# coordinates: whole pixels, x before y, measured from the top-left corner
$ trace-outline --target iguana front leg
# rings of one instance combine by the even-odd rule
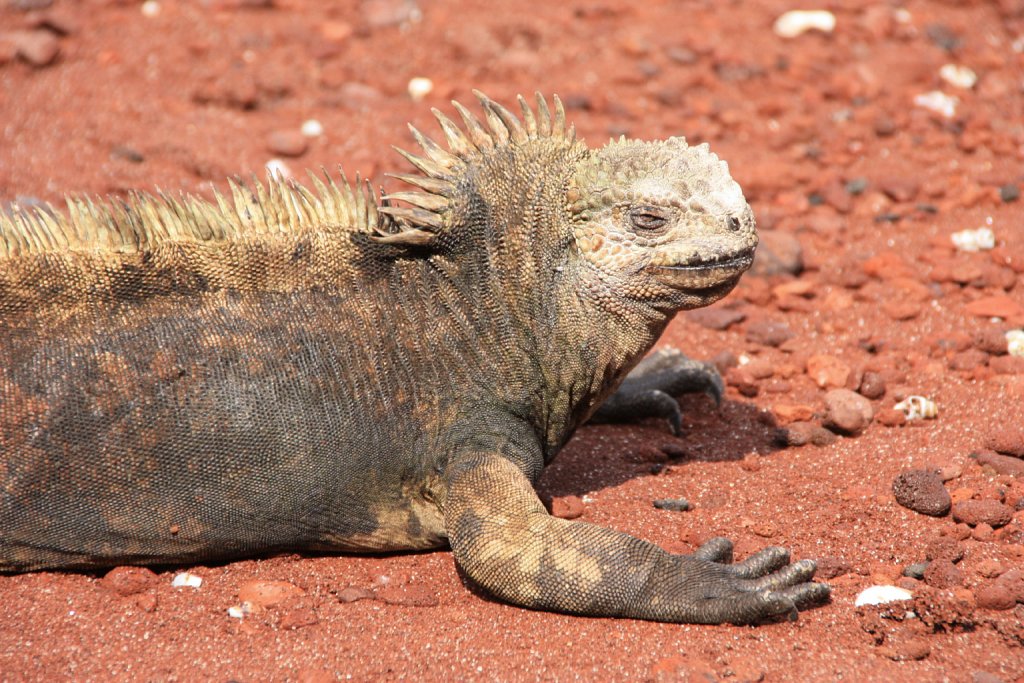
[[[828,585],[810,582],[817,567],[807,559],[790,565],[788,551],[771,547],[736,565],[726,564],[731,558],[731,543],[716,538],[691,555],[673,555],[648,542],[606,528],[554,518],[546,512],[525,474],[500,453],[475,453],[456,461],[449,469],[449,488],[444,511],[447,531],[456,562],[469,578],[498,598],[527,607],[592,616],[623,617],[690,623],[749,623],[783,615],[795,618],[797,610],[829,599]]]
[[[668,420],[674,433],[678,435],[681,430],[681,412],[675,396],[687,393],[704,392],[719,404],[724,394],[724,385],[719,372],[711,363],[689,359],[678,350],[669,348],[660,350],[641,361],[623,381],[616,392],[605,401],[591,417],[592,422],[613,422],[630,421],[647,417],[659,417]]]

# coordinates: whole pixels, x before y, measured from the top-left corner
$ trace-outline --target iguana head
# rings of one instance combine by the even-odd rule
[[[556,96],[553,114],[539,93],[535,110],[520,97],[521,119],[478,92],[487,123],[454,102],[465,124],[461,128],[435,109],[447,142],[448,150],[412,129],[425,154],[416,156],[399,150],[422,174],[395,176],[419,187],[422,191],[392,193],[387,197],[413,206],[383,206],[380,213],[392,217],[378,229],[377,242],[420,251],[451,251],[456,245],[487,249],[486,262],[494,264],[517,295],[531,289],[550,296],[558,279],[612,310],[638,304],[666,313],[709,304],[728,293],[751,263],[757,240],[752,212],[726,165],[703,145],[691,147],[681,138],[650,142],[619,140],[593,151],[577,139]],[[566,274],[548,281],[552,273]]]
[[[582,160],[567,193],[578,257],[591,267],[608,289],[630,298],[648,301],[659,307],[688,308],[706,305],[728,293],[751,263],[757,239],[753,214],[738,185],[730,176],[727,164],[709,151],[706,144],[691,148],[682,137],[663,141],[647,142],[621,140],[611,142]]]

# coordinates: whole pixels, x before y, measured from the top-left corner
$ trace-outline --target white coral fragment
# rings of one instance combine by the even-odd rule
[[[940,78],[949,84],[962,89],[971,89],[976,83],[978,79],[976,74],[973,70],[966,66],[949,63],[942,66],[939,72]]]
[[[951,239],[953,243],[959,250],[967,252],[974,252],[993,249],[995,245],[995,237],[993,232],[990,228],[984,227],[980,227],[976,229],[970,229],[957,232],[951,235]]]
[[[1007,342],[1007,348],[1009,355],[1013,356],[1024,357],[1024,329],[1008,330],[1005,335]]]
[[[951,118],[955,115],[959,101],[957,97],[948,95],[937,90],[915,96],[914,101],[915,105],[939,114],[947,118]]]
[[[855,600],[855,607],[860,607],[866,605],[879,605],[897,601],[908,600],[912,598],[912,594],[905,589],[896,586],[886,585],[875,585],[867,588],[860,592]]]
[[[408,93],[414,101],[420,101],[433,90],[434,85],[431,79],[424,77],[415,77],[410,80],[407,86]]]
[[[778,17],[773,26],[775,34],[784,38],[793,38],[811,30],[816,30],[826,33],[831,33],[836,27],[836,16],[827,10],[793,10],[785,13]]]
[[[894,406],[895,409],[902,411],[908,420],[929,419],[935,419],[938,414],[938,409],[935,402],[925,397],[917,395],[912,395],[901,401]]]
[[[187,572],[176,574],[172,581],[172,587],[189,587],[197,589],[201,587],[203,580],[200,576]]]

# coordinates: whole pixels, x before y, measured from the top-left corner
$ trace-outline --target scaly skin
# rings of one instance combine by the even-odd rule
[[[539,95],[536,111],[522,102],[522,120],[481,95],[486,125],[457,104],[464,128],[438,114],[449,150],[418,134],[423,156],[406,155],[421,173],[399,177],[423,191],[392,193],[380,207],[367,191],[320,185],[315,192],[278,181],[246,191],[233,185],[234,204],[137,196],[121,208],[71,201],[69,218],[38,211],[0,222],[0,571],[216,560],[286,549],[389,550],[451,546],[460,569],[484,589],[515,604],[581,614],[698,622],[750,622],[786,614],[828,598],[828,587],[811,582],[815,566],[772,548],[732,566],[730,545],[719,539],[690,556],[676,556],[623,533],[549,517],[534,494],[535,479],[577,428],[610,397],[599,419],[649,413],[680,423],[671,393],[699,390],[721,397],[720,379],[705,367],[675,355],[648,361],[612,396],[678,310],[709,304],[728,293],[750,263],[756,242],[752,213],[723,161],[678,139],[649,143],[620,140],[595,151],[576,140],[557,101],[553,114]]]

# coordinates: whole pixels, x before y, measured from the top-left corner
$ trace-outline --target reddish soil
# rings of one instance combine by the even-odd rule
[[[258,173],[275,155],[294,171],[338,164],[390,186],[382,172],[406,168],[388,145],[409,143],[405,122],[434,131],[428,107],[450,111],[449,98],[471,103],[474,86],[503,102],[538,89],[561,94],[581,135],[596,145],[611,135],[708,141],[729,163],[755,209],[768,251],[782,258],[801,250],[804,268],[752,273],[712,316],[680,315],[662,341],[727,367],[728,397],[719,412],[704,398],[684,398],[686,434],[676,440],[661,423],[584,427],[544,477],[542,489],[557,507],[685,553],[713,534],[732,537],[741,557],[765,545],[786,545],[797,558],[819,558],[834,600],[788,624],[704,627],[576,617],[527,611],[487,599],[462,584],[448,552],[376,557],[289,556],[188,569],[204,579],[201,588],[172,588],[173,570],[110,577],[52,572],[0,577],[0,680],[148,680],[535,679],[1024,681],[1024,492],[1024,358],[1006,355],[1005,331],[1024,326],[1024,202],[1014,199],[1024,182],[1024,5],[1015,0],[985,2],[853,0],[823,2],[838,18],[835,31],[781,39],[771,28],[789,2],[512,3],[384,0],[213,0],[149,3],[121,0],[5,0],[0,5],[0,201],[59,201],[63,193],[114,194],[157,187],[207,194],[228,175]],[[922,515],[897,504],[891,484],[901,471],[938,467],[955,504],[977,499],[1013,516],[1002,525]],[[858,436],[829,438],[826,393],[838,385],[872,396],[874,419]],[[227,614],[254,580],[271,581],[280,601],[239,619]],[[854,596],[872,584],[899,584],[913,592],[914,601],[856,609]],[[972,253],[953,248],[952,232],[991,226],[997,248]],[[903,423],[896,402],[920,394],[937,404],[937,418]],[[950,118],[915,104],[915,96],[937,90],[958,98]],[[940,79],[944,64],[970,66],[979,79],[970,89]],[[777,431],[795,420],[801,430],[823,445],[783,445]],[[430,77],[434,89],[417,103],[406,88],[413,77]],[[654,509],[653,499],[689,498],[689,513]],[[324,134],[305,140],[294,135],[307,118],[322,122]],[[935,558],[921,580],[901,576],[906,566]]]

